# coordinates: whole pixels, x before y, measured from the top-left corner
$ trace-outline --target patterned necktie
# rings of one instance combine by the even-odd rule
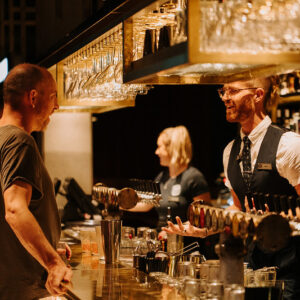
[[[250,192],[250,181],[252,173],[251,170],[251,157],[250,148],[251,142],[247,136],[246,135],[243,139],[244,147],[243,145],[242,157],[243,175],[244,180],[246,184],[248,191],[246,192]]]

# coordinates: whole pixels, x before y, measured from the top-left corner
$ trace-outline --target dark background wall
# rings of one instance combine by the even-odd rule
[[[94,115],[98,118],[93,124],[94,158],[94,181],[108,181],[112,178],[130,178],[153,179],[161,169],[159,161],[155,154],[157,137],[163,129],[170,126],[185,125],[189,130],[193,144],[194,154],[192,164],[203,172],[212,190],[215,180],[223,170],[222,159],[223,150],[226,145],[237,133],[237,124],[229,124],[225,118],[225,108],[217,93],[218,86],[212,85],[171,85],[169,86],[156,86],[148,92],[147,96],[136,96],[136,107]]]

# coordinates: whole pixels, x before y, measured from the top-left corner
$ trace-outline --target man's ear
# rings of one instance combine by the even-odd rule
[[[30,91],[29,96],[30,103],[33,108],[35,108],[36,103],[38,94],[38,91],[34,89]]]
[[[263,99],[265,92],[263,88],[259,88],[256,90],[255,97],[255,102],[257,103],[263,100]]]

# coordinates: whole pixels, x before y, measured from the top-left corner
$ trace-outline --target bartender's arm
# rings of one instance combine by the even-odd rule
[[[225,209],[229,210],[242,210],[242,208],[239,200],[238,197],[234,191],[234,190],[231,189],[230,192],[231,190],[231,194],[233,198],[233,204]]]
[[[49,243],[38,223],[28,208],[31,199],[32,191],[32,186],[26,182],[20,181],[16,181],[4,191],[5,215],[5,219],[14,232],[21,243],[28,252],[47,270],[48,274],[46,285],[47,290],[53,295],[59,295],[65,292],[65,289],[60,286],[61,282],[64,281],[68,282],[71,280],[72,272],[64,263],[58,254]]]
[[[134,207],[130,209],[122,209],[124,208],[120,207],[121,210],[131,211],[129,212],[147,212],[151,210],[154,206],[151,204],[146,203],[138,202],[135,207]]]

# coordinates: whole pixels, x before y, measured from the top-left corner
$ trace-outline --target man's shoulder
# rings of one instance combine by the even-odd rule
[[[224,154],[231,151],[231,149],[236,139],[231,140],[229,143],[228,143],[224,149]]]
[[[10,143],[8,144],[15,143],[19,143],[32,145],[34,144],[34,140],[32,136],[27,133],[23,130],[15,126],[9,125],[5,125],[7,126],[1,126],[0,129],[0,140],[1,144],[5,144]]]
[[[299,153],[300,145],[300,135],[292,131],[286,131],[288,132],[284,132],[281,137],[279,142],[279,146],[280,148],[286,150],[284,151],[289,151]]]

